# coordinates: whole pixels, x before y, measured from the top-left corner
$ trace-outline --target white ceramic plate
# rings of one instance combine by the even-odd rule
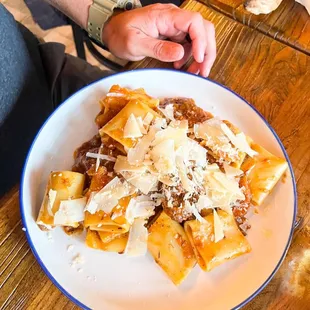
[[[62,104],[47,120],[38,134],[31,148],[24,169],[21,188],[21,213],[28,240],[33,252],[43,269],[55,285],[68,297],[83,308],[116,310],[122,309],[141,310],[170,310],[175,308],[179,310],[231,309],[241,307],[258,294],[274,275],[283,260],[291,241],[297,206],[296,190],[291,164],[285,183],[279,182],[272,194],[260,209],[259,215],[255,215],[249,220],[252,227],[248,235],[248,239],[253,248],[252,252],[206,273],[196,266],[187,279],[179,287],[175,287],[149,254],[141,258],[130,258],[113,253],[107,253],[87,248],[84,243],[84,236],[76,237],[69,237],[60,229],[55,229],[50,235],[39,230],[35,223],[42,199],[48,176],[51,170],[71,169],[73,161],[73,151],[96,133],[94,119],[99,110],[98,102],[108,91],[113,84],[134,88],[144,87],[148,93],[155,97],[180,96],[193,98],[200,107],[224,119],[229,120],[257,142],[276,155],[289,159],[277,135],[255,108],[229,90],[209,80],[181,72],[158,69],[125,72],[111,76],[90,85],[79,91]],[[71,267],[72,258],[79,253],[86,262]],[[67,251],[67,246],[74,245],[73,251]]]

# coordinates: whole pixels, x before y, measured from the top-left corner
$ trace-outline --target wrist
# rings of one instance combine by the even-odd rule
[[[112,35],[113,31],[113,28],[114,20],[116,17],[118,15],[124,12],[123,10],[119,9],[115,9],[112,16],[108,19],[104,26],[102,30],[102,34],[101,39],[103,43],[103,44],[109,48],[109,40]]]

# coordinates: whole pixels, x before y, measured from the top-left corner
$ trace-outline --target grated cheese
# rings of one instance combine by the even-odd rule
[[[176,156],[176,164],[181,182],[184,189],[189,192],[193,191],[193,182],[188,178],[187,173],[186,167],[184,163],[183,158],[179,156]]]
[[[197,162],[196,163],[196,165],[200,166],[204,166],[207,164],[207,160],[206,158],[207,154],[207,150],[203,147],[197,142],[189,138],[187,140],[187,144],[186,146],[188,150],[188,160]]]

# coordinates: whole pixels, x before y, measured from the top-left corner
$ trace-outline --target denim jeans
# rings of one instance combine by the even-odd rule
[[[62,101],[82,87],[109,74],[109,71],[103,71],[78,58],[65,54],[65,47],[58,43],[42,43],[24,26],[16,22],[10,13],[0,3],[0,135],[0,197],[14,185],[18,183],[26,155],[35,136],[43,123],[49,115]]]

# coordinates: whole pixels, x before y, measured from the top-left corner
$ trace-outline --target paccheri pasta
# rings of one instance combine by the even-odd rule
[[[101,109],[95,120],[98,127],[98,134],[78,148],[74,154],[75,161],[71,171],[55,171],[50,174],[44,198],[37,221],[40,228],[46,230],[59,226],[64,227],[65,233],[86,230],[86,245],[99,250],[122,253],[129,256],[140,256],[149,251],[156,262],[177,286],[183,281],[197,262],[203,271],[209,271],[227,261],[251,251],[251,247],[245,235],[250,226],[247,221],[247,214],[251,205],[260,206],[288,167],[286,161],[271,154],[229,122],[218,118],[198,107],[191,98],[166,98],[161,100],[150,97],[143,89],[131,90],[114,85],[100,103]]]

